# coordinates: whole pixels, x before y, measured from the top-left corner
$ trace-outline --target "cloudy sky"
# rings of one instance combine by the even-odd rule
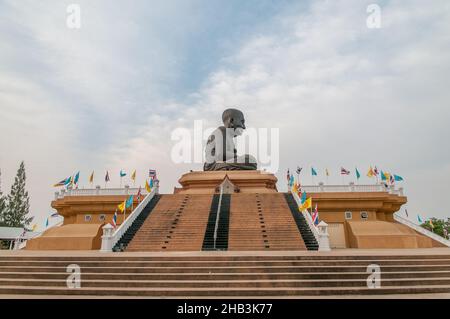
[[[280,129],[280,142],[279,189],[284,190],[286,168],[305,167],[302,183],[311,184],[310,167],[315,166],[322,181],[325,167],[332,173],[328,183],[342,183],[339,170],[342,165],[353,172],[356,166],[364,174],[359,183],[374,183],[364,176],[370,164],[404,177],[410,215],[450,217],[450,153],[447,139],[450,135],[450,2],[446,0],[376,1],[345,0],[315,1],[232,0],[224,1],[189,0],[120,2],[116,1],[77,1],[81,9],[81,29],[68,29],[66,7],[75,1],[0,0],[0,163],[3,191],[8,192],[20,161],[25,161],[31,198],[31,212],[41,224],[51,211],[50,205],[55,189],[50,185],[81,170],[81,187],[88,186],[87,177],[95,169],[97,183],[101,185],[105,170],[110,171],[113,186],[119,186],[118,170],[137,170],[140,184],[149,168],[157,168],[163,193],[171,193],[182,173],[203,167],[200,163],[178,164],[171,160],[172,132],[177,128],[193,129],[194,120],[202,120],[205,126],[219,126],[221,113],[226,107],[235,106],[245,111],[247,126]],[[381,8],[381,28],[367,28],[367,6],[375,1]]]

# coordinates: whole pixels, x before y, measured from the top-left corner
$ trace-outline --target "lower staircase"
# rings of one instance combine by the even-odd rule
[[[375,296],[379,295],[445,293],[450,297],[450,252],[445,254],[381,254],[369,256],[342,255],[305,255],[273,254],[264,253],[247,255],[224,253],[200,252],[179,254],[172,253],[141,255],[122,253],[92,255],[79,253],[37,256],[20,254],[0,255],[0,297],[35,296],[71,297],[76,296],[96,296],[116,298],[130,297],[259,297],[345,296],[354,295]],[[381,267],[381,287],[373,289],[367,287],[368,274],[367,266],[375,263]],[[69,275],[66,268],[73,263],[81,267],[81,288],[68,288],[66,281]]]

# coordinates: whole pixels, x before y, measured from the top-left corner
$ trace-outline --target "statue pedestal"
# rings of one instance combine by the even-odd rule
[[[219,185],[224,181],[226,177],[237,187],[240,193],[276,193],[277,191],[276,185],[277,179],[274,174],[255,170],[250,170],[246,171],[199,171],[183,174],[179,181],[182,186],[181,188],[175,188],[173,193],[184,194],[214,194],[218,185]]]

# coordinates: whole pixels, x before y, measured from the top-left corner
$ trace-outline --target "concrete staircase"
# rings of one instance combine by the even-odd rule
[[[0,297],[13,297],[19,295],[59,296],[150,297],[283,297],[328,296],[408,294],[448,293],[450,298],[450,254],[428,255],[384,255],[372,256],[350,255],[290,255],[277,253],[270,255],[215,253],[140,255],[123,253],[70,256],[24,256],[20,254],[0,256]],[[66,281],[69,275],[66,271],[66,267],[72,263],[81,266],[81,288],[67,288]],[[381,265],[381,288],[369,289],[365,283],[368,277],[367,268],[371,264]]]
[[[151,213],[133,237],[125,251],[201,251],[212,199],[212,195],[190,195],[174,194],[172,195],[160,195],[160,200]]]
[[[259,250],[306,250],[304,242],[292,216],[282,193],[273,193],[269,194],[233,194],[231,199],[230,218],[229,243],[228,250],[238,251]]]

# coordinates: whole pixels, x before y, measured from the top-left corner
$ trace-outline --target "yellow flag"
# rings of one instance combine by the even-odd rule
[[[292,188],[292,193],[297,194],[298,192],[298,187],[297,183],[294,183],[293,187]]]
[[[433,227],[434,229],[434,226],[431,219],[430,218],[429,223],[432,229]]]
[[[389,182],[390,180],[390,175],[391,177],[390,173],[385,172],[384,175],[387,181]]]
[[[307,199],[303,204],[303,205],[300,206],[300,210],[302,211],[308,209],[312,207],[312,199],[311,197]]]
[[[148,193],[152,192],[151,191],[151,188],[147,180],[146,179],[145,187]]]
[[[136,177],[136,171],[135,169],[131,176],[131,178],[135,183]]]
[[[329,173],[328,169],[326,169],[326,176],[330,176]]]
[[[93,171],[90,176],[89,179],[89,183],[93,183],[94,179],[94,171]]]
[[[122,203],[118,205],[118,209],[122,212],[124,212],[126,205],[126,201],[122,202]]]
[[[370,179],[371,178],[375,176],[374,172],[372,168],[373,167],[370,167],[368,172],[367,175]]]
[[[37,229],[37,224],[34,224],[31,229],[33,232]]]

